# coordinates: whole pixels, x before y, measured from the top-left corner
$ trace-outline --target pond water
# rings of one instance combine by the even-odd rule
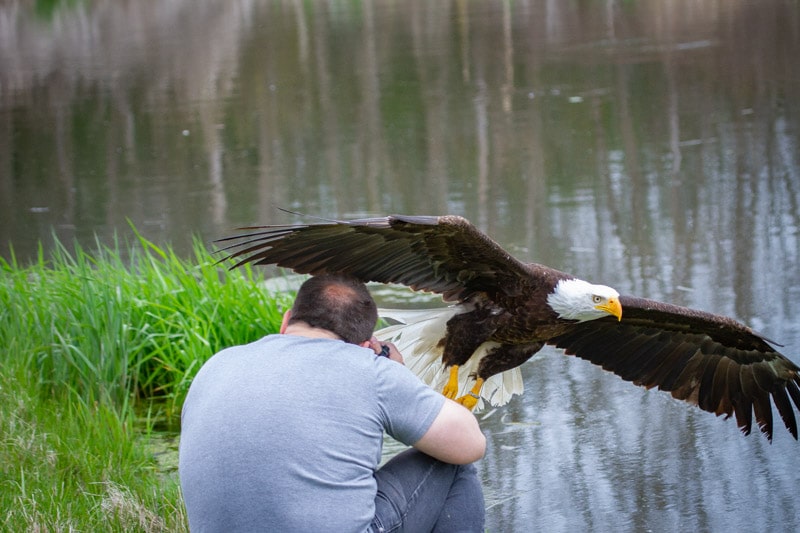
[[[795,1],[767,1],[560,2],[551,0],[410,2],[370,1],[165,0],[157,3],[12,1],[0,4],[0,256],[27,260],[52,246],[54,236],[88,247],[132,234],[129,221],[147,238],[188,252],[193,234],[210,241],[242,225],[300,221],[275,207],[338,218],[387,213],[464,215],[522,260],[538,261],[629,293],[733,316],[782,344],[786,355],[800,363],[800,8]],[[735,425],[672,400],[667,394],[637,388],[585,362],[548,349],[523,367],[526,392],[505,407],[479,415],[490,446],[479,466],[486,490],[489,531],[799,531],[798,496],[800,445],[780,427],[772,444],[760,435],[741,436]]]

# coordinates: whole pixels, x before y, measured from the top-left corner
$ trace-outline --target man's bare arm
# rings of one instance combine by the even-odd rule
[[[481,431],[476,418],[467,408],[447,398],[445,403],[429,429],[420,440],[413,444],[415,448],[433,457],[445,462],[455,464],[465,464],[473,462],[483,457],[486,445],[485,437]]]

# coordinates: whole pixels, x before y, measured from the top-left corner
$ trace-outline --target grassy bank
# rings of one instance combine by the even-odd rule
[[[138,236],[133,243],[98,248],[90,253],[80,248],[70,251],[59,243],[52,255],[25,266],[13,260],[0,260],[0,488],[0,508],[6,510],[0,529],[54,531],[179,531],[186,528],[176,479],[158,472],[146,445],[147,436],[133,430],[134,411],[156,397],[165,417],[178,414],[191,379],[204,361],[222,347],[254,340],[276,329],[283,309],[289,304],[288,296],[274,297],[253,289],[256,281],[249,270],[228,271],[217,265],[201,243],[196,244],[193,259],[182,258]]]
[[[177,478],[159,473],[142,437],[133,430],[131,416],[104,402],[88,405],[71,393],[44,398],[24,382],[3,372],[0,382],[0,507],[4,510],[0,518],[0,531],[139,531],[146,532],[187,531]]]

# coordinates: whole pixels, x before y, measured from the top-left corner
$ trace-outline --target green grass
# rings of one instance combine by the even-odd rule
[[[196,241],[193,259],[181,259],[168,248],[161,248],[138,235],[132,244],[99,245],[90,253],[77,246],[72,252],[59,242],[48,259],[42,252],[34,263],[22,266],[13,258],[0,261],[0,492],[0,529],[12,531],[180,531],[186,528],[176,479],[159,471],[152,453],[148,451],[147,433],[134,429],[135,413],[157,406],[158,417],[176,418],[193,376],[205,360],[223,347],[252,341],[277,330],[283,310],[290,304],[290,295],[271,295],[255,287],[259,280],[248,268],[229,272]]]
[[[145,443],[147,437],[136,434],[129,416],[107,403],[87,404],[70,392],[57,399],[44,397],[16,377],[3,374],[0,378],[0,506],[4,511],[0,516],[0,531],[187,531],[186,520],[177,478],[159,473]]]
[[[45,260],[40,252],[38,261],[24,267],[0,258],[0,345],[5,347],[0,363],[12,362],[29,368],[43,390],[68,389],[88,402],[109,400],[118,405],[142,398],[162,398],[168,416],[178,413],[192,377],[206,359],[223,347],[251,341],[276,330],[283,311],[290,303],[288,296],[273,296],[254,288],[258,280],[247,267],[229,272],[218,264],[201,243],[195,242],[195,257],[189,260],[178,257],[169,249],[163,249],[137,235],[136,245],[121,248],[119,243],[112,247],[99,246],[92,255],[78,246],[73,253],[57,242],[51,258]]]

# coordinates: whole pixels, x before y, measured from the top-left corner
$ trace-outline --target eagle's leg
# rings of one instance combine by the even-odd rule
[[[522,345],[500,345],[489,352],[481,361],[478,368],[475,384],[469,393],[455,400],[472,411],[477,404],[484,381],[490,377],[521,365],[542,348],[542,342]]]
[[[453,365],[450,367],[449,378],[442,391],[442,394],[446,397],[451,399],[455,399],[458,392],[459,386],[458,379],[459,365]]]
[[[495,326],[492,319],[495,315],[488,309],[478,308],[471,311],[453,316],[447,323],[446,334],[443,340],[444,344],[442,362],[450,369],[449,378],[442,391],[443,395],[451,399],[455,399],[459,389],[458,375],[459,367],[467,361],[482,343],[486,341],[495,330]]]
[[[477,404],[480,397],[480,393],[484,383],[484,378],[477,377],[475,383],[470,392],[465,395],[455,399],[455,401],[459,403],[465,407],[470,410],[474,409]]]

